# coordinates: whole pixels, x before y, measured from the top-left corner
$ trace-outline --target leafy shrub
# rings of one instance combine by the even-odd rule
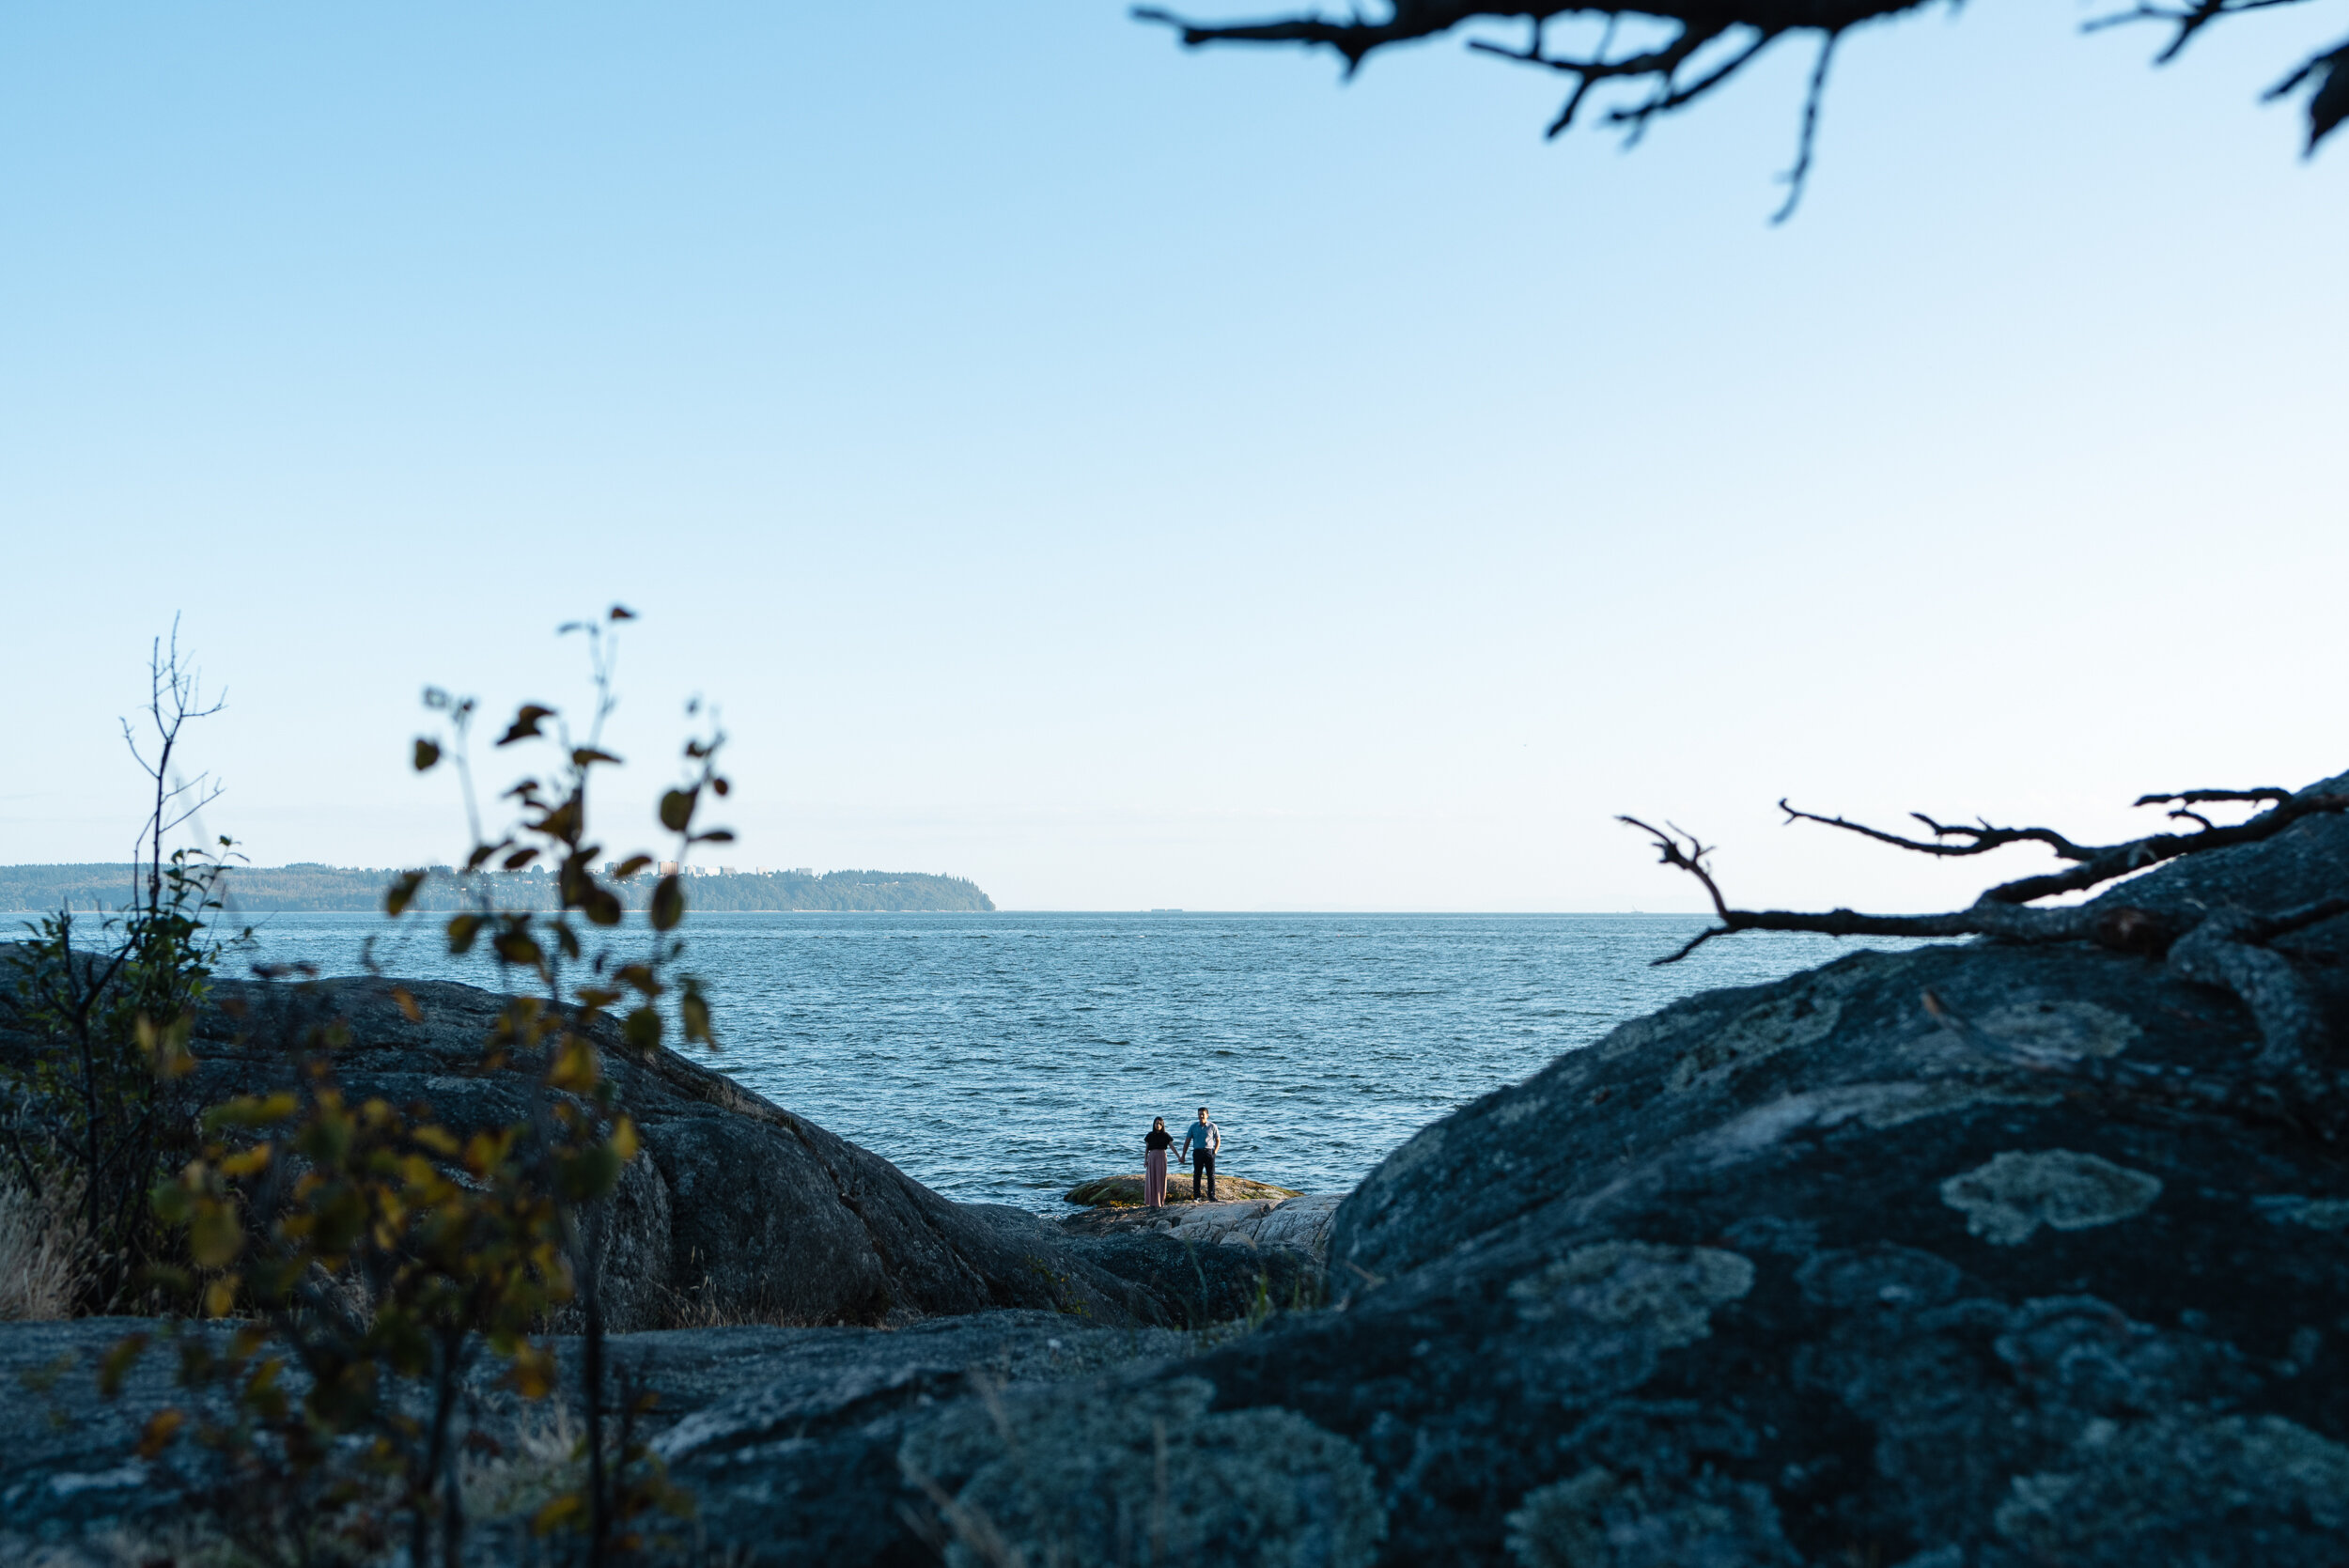
[[[559,709],[524,704],[495,743],[551,751],[551,765],[503,792],[516,820],[494,839],[485,831],[467,746],[477,705],[433,689],[425,699],[443,728],[413,744],[419,771],[449,762],[459,776],[474,844],[453,878],[462,897],[443,929],[453,955],[487,949],[510,997],[481,1046],[477,1070],[514,1069],[529,1085],[527,1111],[511,1125],[460,1135],[439,1124],[429,1105],[347,1097],[334,1064],[351,1034],[313,973],[279,973],[240,1021],[248,1040],[272,1044],[286,1064],[281,1087],[208,1108],[199,1149],[154,1196],[154,1211],[184,1238],[185,1265],[155,1271],[214,1317],[244,1320],[225,1344],[198,1330],[178,1336],[189,1407],[163,1410],[146,1429],[142,1456],[169,1465],[191,1437],[225,1512],[241,1515],[247,1550],[289,1560],[373,1556],[401,1536],[410,1563],[460,1563],[467,1527],[462,1469],[498,1448],[469,1418],[484,1357],[503,1365],[502,1381],[526,1401],[552,1395],[563,1372],[542,1333],[559,1309],[583,1327],[577,1373],[580,1478],[537,1510],[539,1532],[574,1531],[593,1563],[646,1545],[656,1513],[691,1510],[635,1432],[651,1397],[607,1368],[601,1269],[611,1194],[639,1145],[635,1128],[602,1064],[603,1040],[646,1054],[666,1048],[671,1004],[685,1041],[714,1047],[709,1007],[698,980],[677,971],[686,899],[679,876],[660,877],[648,897],[648,944],[624,952],[622,885],[655,863],[639,854],[602,876],[589,811],[598,769],[619,763],[599,741],[614,700],[610,675],[616,606],[606,621],[566,628],[587,635],[596,698],[585,734],[575,736]],[[730,833],[695,827],[704,801],[727,794],[715,730],[684,745],[685,775],[658,808],[677,862]],[[499,876],[537,862],[550,865],[560,897],[552,910],[501,907]],[[387,913],[407,916],[432,872],[402,874],[386,892]],[[115,1375],[148,1346],[136,1335],[118,1349]],[[397,990],[402,1010],[422,1017],[414,997]]]
[[[70,1311],[100,1313],[157,1306],[150,1265],[163,1258],[167,1244],[147,1200],[153,1186],[189,1149],[190,1107],[181,1081],[194,1064],[187,1045],[212,972],[229,945],[216,929],[221,856],[198,849],[164,854],[164,840],[217,794],[202,776],[180,784],[175,760],[188,724],[220,710],[202,703],[195,673],[182,663],[175,629],[168,647],[159,639],[150,657],[148,751],[125,722],[125,737],[155,788],[141,839],[142,885],[121,917],[99,920],[94,937],[69,907],[35,924],[0,977],[0,1023],[11,1038],[0,1061],[0,1160],[23,1203],[15,1211],[19,1227],[34,1226],[23,1244],[49,1259],[73,1258]]]

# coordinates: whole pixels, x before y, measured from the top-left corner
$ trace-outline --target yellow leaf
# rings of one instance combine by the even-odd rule
[[[413,995],[404,987],[394,986],[390,994],[405,1018],[412,1023],[422,1023],[421,1010]]]
[[[510,1378],[513,1385],[524,1398],[535,1400],[546,1397],[555,1387],[558,1372],[553,1355],[544,1347],[523,1341],[517,1344],[513,1353]]]
[[[119,1392],[121,1385],[131,1368],[151,1343],[151,1333],[137,1332],[127,1336],[111,1346],[101,1358],[98,1380],[101,1390],[105,1397],[113,1398]]]
[[[281,1092],[266,1096],[241,1096],[212,1107],[205,1112],[204,1119],[208,1130],[215,1130],[226,1126],[259,1126],[287,1119],[296,1112],[299,1104],[291,1092]]]
[[[189,1242],[192,1260],[201,1268],[211,1269],[223,1267],[235,1259],[244,1246],[243,1229],[233,1207],[218,1202],[208,1202],[199,1205],[189,1226]]]
[[[540,1508],[533,1517],[531,1528],[535,1535],[545,1535],[565,1528],[577,1528],[586,1521],[588,1511],[584,1496],[577,1493],[568,1493],[554,1498]]]
[[[224,1158],[219,1167],[223,1174],[232,1178],[238,1178],[255,1174],[267,1168],[272,1157],[272,1145],[260,1142],[242,1152]]]
[[[204,1295],[205,1312],[208,1317],[219,1318],[227,1316],[234,1305],[239,1277],[232,1274],[216,1278],[207,1284]]]
[[[551,1087],[584,1094],[595,1088],[600,1077],[593,1046],[583,1036],[568,1035],[559,1046],[550,1065],[547,1080]]]
[[[461,1146],[457,1139],[443,1127],[433,1124],[425,1124],[409,1128],[409,1135],[412,1141],[435,1154],[447,1157],[455,1157],[459,1154]]]
[[[184,1414],[177,1409],[168,1407],[158,1411],[145,1423],[136,1451],[142,1459],[153,1459],[169,1444],[184,1422]]]
[[[631,1119],[622,1115],[616,1121],[610,1142],[614,1151],[623,1162],[633,1159],[640,1149],[640,1139]]]
[[[594,1059],[594,1048],[574,1034],[554,1055],[554,1060],[547,1067],[547,1085],[573,1094],[589,1094],[602,1077]]]
[[[167,1025],[158,1027],[148,1015],[142,1013],[133,1019],[133,1033],[156,1076],[167,1080],[179,1078],[194,1070],[196,1061],[187,1048],[194,1022],[193,1013],[183,1014]]]

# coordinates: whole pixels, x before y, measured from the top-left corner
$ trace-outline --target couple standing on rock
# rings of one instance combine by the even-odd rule
[[[1207,1106],[1198,1107],[1196,1123],[1188,1128],[1182,1143],[1182,1157],[1192,1166],[1192,1201],[1199,1201],[1204,1174],[1206,1202],[1216,1202],[1215,1159],[1221,1144],[1220,1127],[1210,1119]],[[1168,1153],[1175,1141],[1166,1129],[1164,1117],[1158,1117],[1145,1137],[1144,1206],[1153,1208],[1165,1206],[1168,1173]]]

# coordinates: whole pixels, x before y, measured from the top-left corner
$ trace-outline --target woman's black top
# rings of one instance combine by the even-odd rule
[[[1174,1142],[1172,1135],[1164,1130],[1154,1128],[1145,1135],[1145,1148],[1152,1150],[1163,1150],[1171,1148]]]

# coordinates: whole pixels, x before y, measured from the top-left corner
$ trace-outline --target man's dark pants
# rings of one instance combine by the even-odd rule
[[[1216,1202],[1215,1167],[1215,1155],[1202,1149],[1194,1154],[1192,1171],[1192,1196],[1194,1203],[1200,1199],[1202,1177],[1204,1173],[1206,1202]]]

